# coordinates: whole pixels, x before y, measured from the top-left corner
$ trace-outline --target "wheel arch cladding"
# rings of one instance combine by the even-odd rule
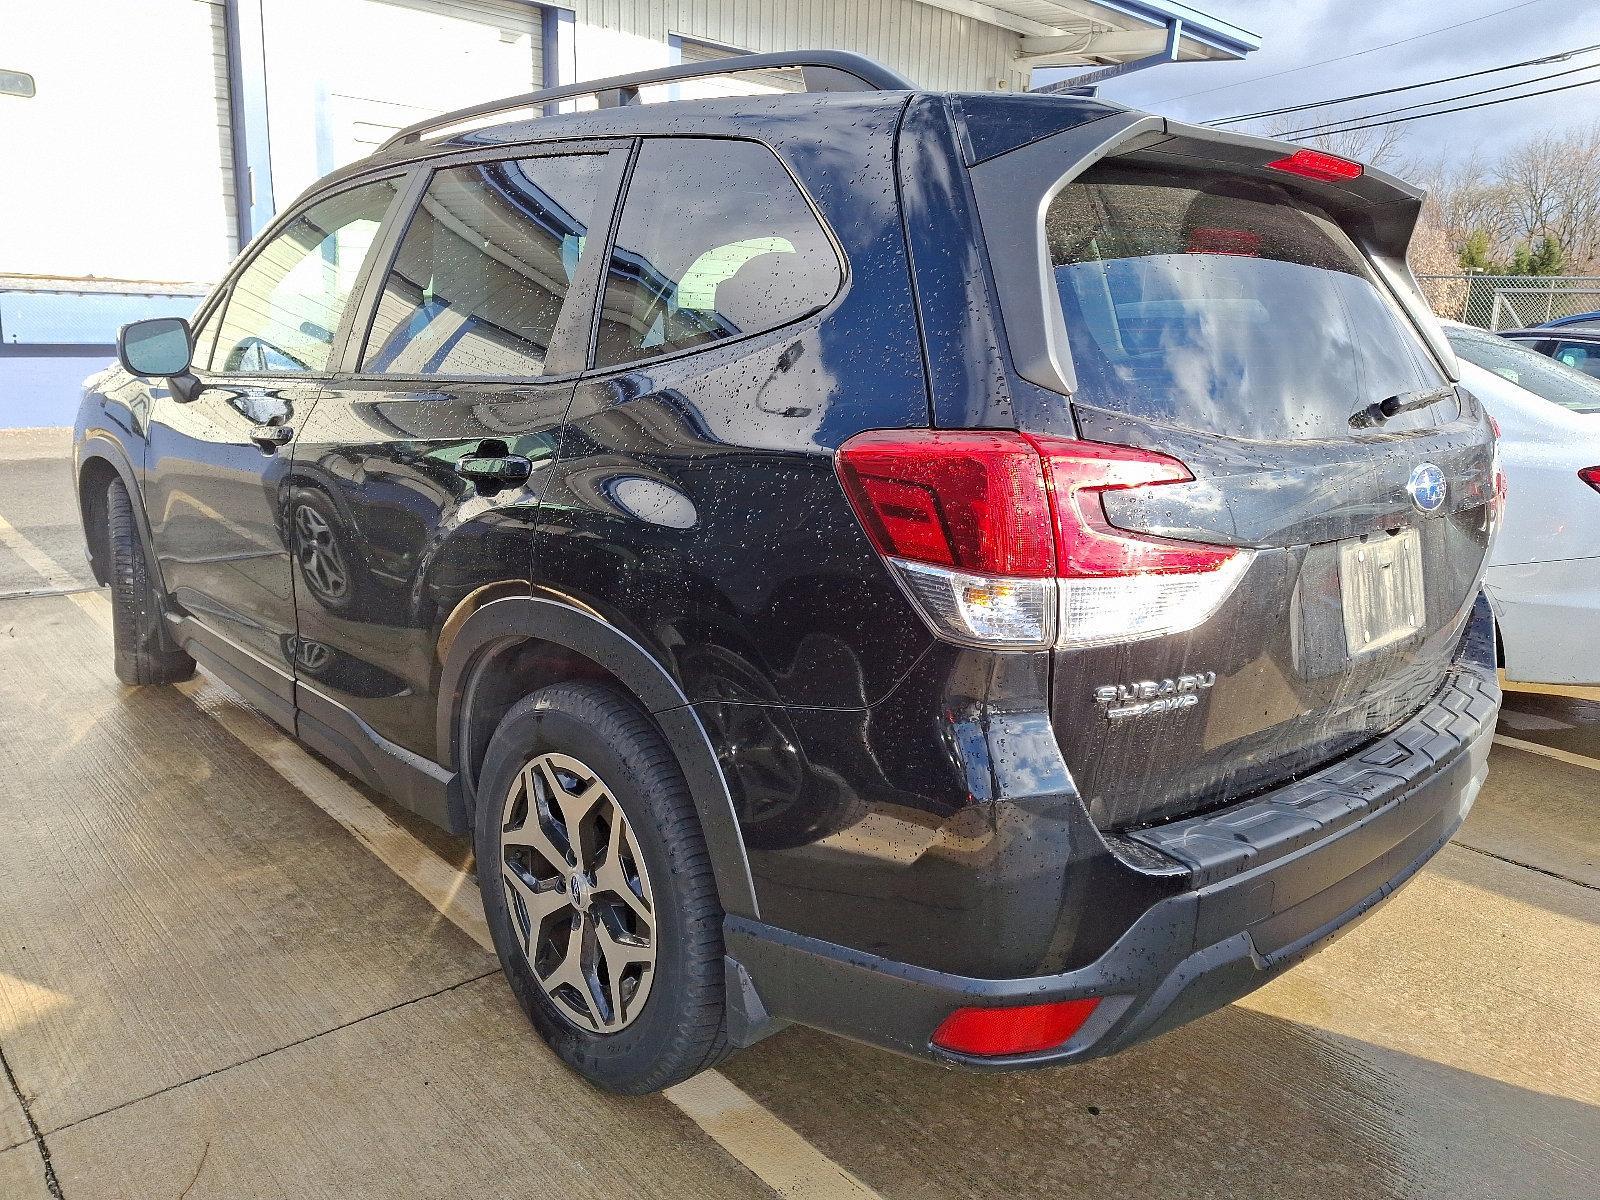
[[[690,788],[712,863],[720,901],[728,915],[758,917],[751,873],[728,785],[703,724],[676,683],[645,649],[611,624],[574,606],[547,598],[507,597],[486,604],[466,619],[441,653],[444,660],[440,681],[437,736],[445,767],[457,771],[469,821],[474,803],[474,781],[491,730],[473,730],[473,712],[485,689],[493,689],[515,660],[527,664],[530,652],[544,673],[526,681],[511,702],[537,687],[563,678],[584,677],[614,680],[652,717],[666,740]],[[486,706],[491,717],[496,705]]]
[[[108,587],[110,580],[108,563],[109,547],[105,525],[104,499],[106,490],[113,481],[120,480],[128,491],[151,578],[164,592],[158,563],[152,553],[152,543],[149,526],[136,476],[120,447],[104,438],[93,437],[80,444],[76,472],[76,487],[80,516],[89,553],[90,566],[97,584]]]

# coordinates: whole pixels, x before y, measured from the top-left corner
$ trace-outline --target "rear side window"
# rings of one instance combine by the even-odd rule
[[[210,361],[213,371],[293,373],[326,371],[331,348],[361,268],[397,190],[396,180],[382,180],[344,191],[314,205],[292,220],[257,252],[232,284]]]
[[[769,149],[751,142],[655,138],[644,143],[631,178],[605,286],[595,357],[597,367],[615,366],[780,326],[823,308],[837,292],[842,278],[834,249],[793,179]]]
[[[1045,231],[1083,403],[1147,419],[1247,438],[1286,440],[1351,437],[1350,414],[1389,396],[1438,390],[1446,381],[1415,333],[1372,275],[1362,254],[1333,219],[1286,188],[1206,173],[1107,164],[1093,169],[1063,189],[1048,206]],[[1401,414],[1382,426],[1385,433],[1428,427],[1454,413],[1454,400]]]
[[[1577,412],[1600,412],[1600,381],[1588,377],[1518,342],[1485,334],[1475,334],[1453,329],[1446,334],[1459,357],[1500,376],[1547,400]]]
[[[604,155],[588,154],[491,161],[436,171],[404,236],[378,304],[362,361],[363,372],[523,378],[540,376],[560,312],[575,276],[599,199]]]
[[[1600,345],[1581,343],[1562,343],[1557,348],[1553,357],[1564,365],[1592,376],[1600,376]]]

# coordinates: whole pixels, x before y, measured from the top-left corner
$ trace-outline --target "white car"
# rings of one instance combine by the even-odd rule
[[[1600,381],[1523,346],[1480,329],[1446,322],[1445,331],[1462,364],[1461,383],[1480,398],[1501,430],[1500,451],[1508,488],[1504,523],[1492,551],[1485,583],[1497,621],[1506,678],[1515,683],[1586,686],[1600,684]]]

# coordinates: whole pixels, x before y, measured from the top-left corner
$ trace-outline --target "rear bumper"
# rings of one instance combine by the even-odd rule
[[[901,1052],[992,1069],[1063,1063],[1113,1053],[1224,1005],[1268,981],[1365,916],[1426,863],[1460,827],[1483,781],[1500,698],[1493,667],[1480,652],[1457,663],[1444,687],[1418,716],[1366,749],[1295,784],[1206,816],[1172,823],[1136,834],[1163,875],[1182,877],[1182,887],[1148,907],[1102,955],[1081,968],[1053,975],[1011,979],[974,978],[906,964],[743,919],[729,919],[726,934],[734,1040],[747,1043],[791,1021]],[[1036,1004],[1090,996],[1102,999],[1086,1025],[1060,1047],[1014,1057],[976,1058],[938,1049],[929,1040],[940,1022],[956,1007]]]

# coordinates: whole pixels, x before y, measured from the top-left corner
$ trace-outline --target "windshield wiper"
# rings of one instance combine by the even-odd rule
[[[1426,391],[1402,392],[1366,406],[1351,414],[1349,420],[1350,426],[1358,428],[1376,426],[1399,414],[1426,407],[1441,400],[1449,398],[1454,392],[1453,386],[1448,385]]]

